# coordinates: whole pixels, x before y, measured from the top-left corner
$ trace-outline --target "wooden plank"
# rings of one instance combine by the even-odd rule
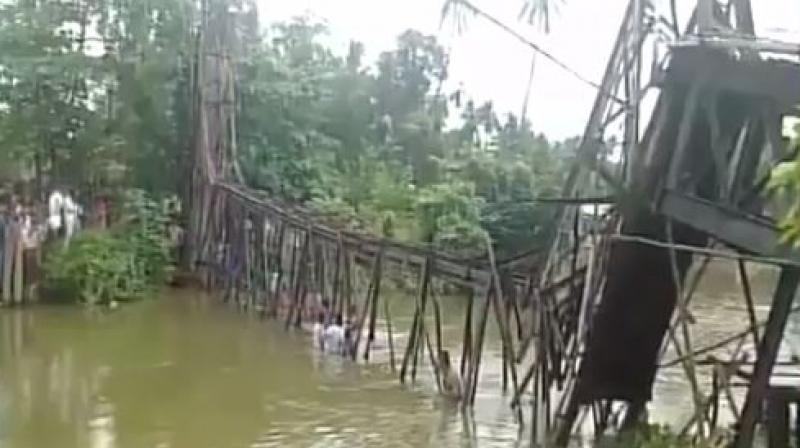
[[[712,235],[719,240],[744,251],[769,257],[786,258],[795,261],[800,261],[800,255],[790,247],[780,243],[780,236],[777,228],[763,218],[752,215],[748,215],[736,210],[694,197],[667,190],[657,207],[659,211],[669,217]]]
[[[7,222],[5,229],[4,248],[2,256],[3,256],[3,275],[2,279],[3,297],[3,303],[10,303],[12,298],[12,283],[13,267],[15,248],[16,243],[14,235],[13,226],[16,225],[12,222]]]
[[[13,299],[16,304],[20,304],[23,302],[24,288],[25,288],[24,281],[23,245],[22,238],[22,226],[17,224],[15,232],[15,242],[16,242],[14,254],[14,265],[13,288]]]
[[[738,448],[750,448],[753,444],[755,429],[763,402],[767,394],[769,383],[793,300],[800,280],[800,270],[796,268],[782,268],[766,327],[758,349],[758,355],[754,369],[753,379],[748,390],[737,433],[733,445]]]

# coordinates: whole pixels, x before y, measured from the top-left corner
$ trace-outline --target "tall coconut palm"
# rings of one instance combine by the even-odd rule
[[[565,0],[524,0],[518,18],[534,26],[541,32],[547,35],[550,31],[551,20]],[[514,33],[498,20],[486,13],[467,0],[444,0],[441,17],[443,23],[447,19],[452,19],[456,31],[460,32],[465,30],[467,14],[478,14],[488,19],[508,32]],[[534,48],[520,118],[520,122],[525,121],[536,65],[536,57],[539,50]]]
[[[549,35],[552,16],[557,13],[560,5],[563,4],[564,0],[526,0],[520,13],[520,18],[524,18],[531,24],[537,27],[539,32]],[[524,123],[527,117],[527,109],[529,102],[536,66],[537,52],[533,50],[532,54],[528,80],[526,86],[520,118],[520,123]]]

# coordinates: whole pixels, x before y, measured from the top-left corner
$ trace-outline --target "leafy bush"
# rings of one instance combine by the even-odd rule
[[[132,300],[142,298],[165,281],[171,268],[171,260],[166,229],[169,217],[163,207],[140,191],[135,190],[127,193],[121,221],[110,230],[88,231],[76,237],[69,246],[52,250],[45,263],[45,272],[48,289],[57,295],[76,299],[88,304],[108,303],[114,300]]]

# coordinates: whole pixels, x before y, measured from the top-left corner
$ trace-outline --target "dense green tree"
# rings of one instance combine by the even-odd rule
[[[93,0],[17,0],[4,3],[0,8],[0,140],[5,157],[18,161],[20,170],[33,173],[39,193],[54,183],[65,183],[75,187],[84,187],[121,179],[151,189],[174,189],[177,185],[172,181],[181,148],[178,137],[186,95],[186,59],[192,2],[188,0],[131,1]]]
[[[561,164],[570,153],[531,131],[530,123],[512,116],[499,117],[490,103],[475,104],[464,91],[447,92],[448,54],[433,37],[409,29],[398,37],[395,47],[384,51],[375,62],[364,61],[364,45],[353,41],[345,54],[337,54],[324,44],[326,27],[303,17],[260,31],[250,0],[236,3],[239,18],[237,55],[237,149],[245,181],[287,200],[311,204],[340,224],[405,240],[424,242],[470,255],[480,251],[486,229],[500,242],[500,251],[535,244],[541,209],[533,199],[553,193],[560,182]],[[54,183],[93,187],[110,183],[162,192],[179,190],[186,172],[192,135],[190,118],[191,32],[196,12],[193,0],[16,0],[0,6],[0,139],[3,159],[16,161],[45,189]]]

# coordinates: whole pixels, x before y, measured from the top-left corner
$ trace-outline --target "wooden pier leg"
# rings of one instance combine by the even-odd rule
[[[764,333],[758,348],[758,357],[754,368],[752,381],[748,390],[738,430],[734,442],[734,448],[750,448],[753,444],[755,429],[763,402],[766,394],[776,358],[800,277],[800,269],[792,267],[784,267],[781,272]]]
[[[406,374],[410,360],[415,350],[416,337],[417,333],[417,328],[419,317],[419,309],[417,305],[413,318],[411,327],[409,332],[409,336],[400,372],[400,382],[405,384]]]
[[[467,365],[467,360],[471,357],[472,339],[472,318],[474,303],[476,296],[474,292],[470,296],[467,304],[467,308],[465,316],[464,330],[462,344],[462,353],[460,365],[460,374],[461,378],[465,378],[465,376]]]
[[[392,324],[390,310],[389,298],[388,296],[383,300],[384,308],[384,314],[387,330],[387,337],[388,345],[390,353],[390,364],[392,373],[396,373],[396,366],[395,353]]]
[[[337,237],[337,243],[334,257],[335,261],[333,278],[332,295],[331,311],[333,315],[341,313],[340,304],[341,283],[342,285],[341,276],[341,269],[343,254],[343,244],[340,232]],[[326,316],[326,319],[331,317],[333,316]]]
[[[14,284],[13,291],[14,289],[14,302],[20,305],[23,301],[23,293],[25,288],[24,281],[23,250],[21,227],[17,225],[15,235],[14,267],[14,276],[13,280]]]
[[[744,261],[740,259],[738,262],[738,270],[741,282],[742,282],[742,289],[746,303],[749,322],[751,327],[754,347],[757,347],[759,342],[758,325],[755,311],[754,300],[753,300],[749,278]]]
[[[417,329],[418,333],[416,340],[419,351],[415,352],[414,361],[412,365],[412,382],[416,381],[416,369],[418,358],[423,356],[425,346],[423,338],[425,337],[427,330],[425,324],[425,318],[431,277],[432,259],[427,258],[424,263],[422,274],[422,280],[419,293],[419,317]]]
[[[472,406],[474,404],[479,374],[483,345],[489,310],[494,292],[493,284],[490,279],[479,318],[480,319],[475,340],[472,350],[469,373],[467,380],[466,393],[463,402],[464,407]]]
[[[14,251],[15,244],[13,236],[12,223],[8,223],[5,228],[5,232],[3,258],[3,276],[2,280],[3,296],[3,302],[7,304],[11,303],[12,295],[12,282],[14,257],[15,249]]]
[[[370,320],[368,330],[368,337],[364,354],[364,360],[369,361],[369,354],[371,346],[375,339],[376,324],[378,309],[378,303],[380,298],[381,280],[383,275],[382,266],[382,261],[383,253],[382,249],[377,256],[373,277],[373,284],[371,300]]]

